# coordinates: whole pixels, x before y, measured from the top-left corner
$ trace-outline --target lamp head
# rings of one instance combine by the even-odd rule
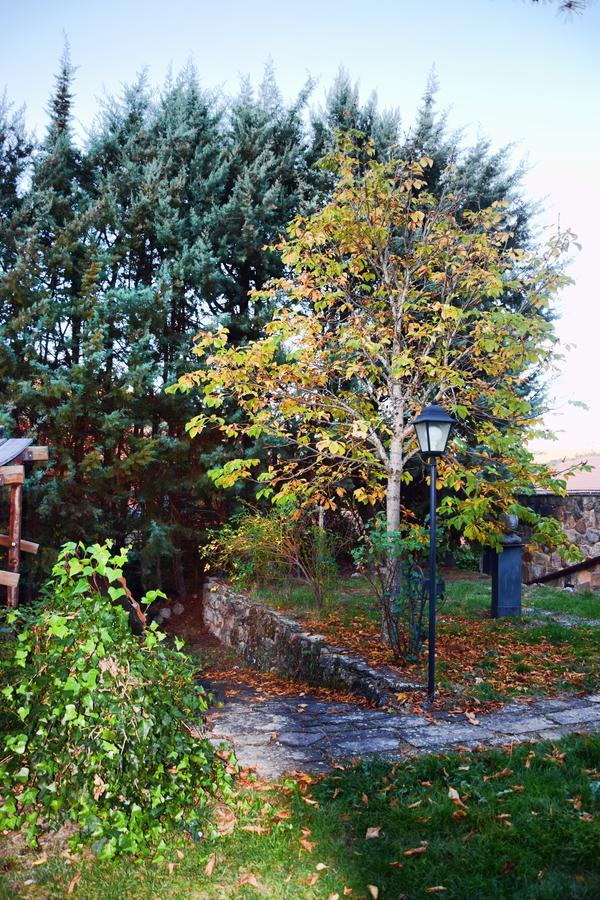
[[[451,429],[455,419],[451,416],[439,405],[426,406],[413,422],[422,455],[428,457],[437,457],[443,455],[446,449]]]

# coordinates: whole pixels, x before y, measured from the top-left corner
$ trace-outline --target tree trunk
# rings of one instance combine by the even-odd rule
[[[381,622],[381,638],[395,650],[399,650],[399,631],[398,614],[395,607],[395,602],[400,593],[402,562],[393,551],[393,541],[390,545],[385,563],[386,571],[384,575],[384,583],[387,588],[382,599]],[[398,531],[400,527],[401,482],[403,461],[402,442],[399,429],[395,429],[390,448],[390,461],[387,486],[386,503],[386,523],[388,535]]]
[[[186,584],[183,566],[182,554],[179,552],[174,555],[173,560],[174,578],[176,591],[180,600],[184,599],[186,595]]]

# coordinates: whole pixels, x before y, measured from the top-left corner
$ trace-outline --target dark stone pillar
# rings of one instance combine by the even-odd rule
[[[492,597],[491,616],[495,618],[506,616],[521,616],[522,564],[523,542],[519,536],[513,533],[503,536],[503,550],[499,552],[492,552],[491,557]]]

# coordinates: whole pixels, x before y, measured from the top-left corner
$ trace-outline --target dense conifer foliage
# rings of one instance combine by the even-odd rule
[[[518,174],[507,168],[505,152],[494,153],[484,140],[463,151],[434,108],[435,84],[428,85],[415,127],[402,130],[398,112],[379,110],[375,96],[363,104],[349,75],[341,72],[320,108],[312,101],[310,84],[291,102],[283,98],[269,69],[257,90],[246,80],[234,98],[204,87],[191,65],[156,91],[143,75],[101,105],[92,130],[82,139],[74,125],[76,70],[66,51],[50,94],[47,130],[38,143],[28,136],[23,113],[13,111],[7,98],[0,105],[0,419],[8,434],[28,434],[52,447],[50,466],[32,476],[25,530],[46,548],[34,564],[43,572],[63,539],[101,540],[110,534],[127,546],[142,581],[185,591],[183,557],[193,557],[205,530],[219,523],[227,509],[223,495],[205,476],[206,471],[241,452],[206,440],[190,443],[184,424],[198,412],[198,397],[174,398],[164,390],[193,365],[188,350],[197,331],[225,326],[237,345],[256,338],[272,311],[252,293],[283,273],[281,258],[271,249],[295,214],[315,211],[332,192],[332,175],[316,164],[334,145],[338,130],[360,131],[382,159],[400,144],[404,155],[426,153],[433,159],[430,190],[443,190],[438,176],[454,159],[473,210],[498,199],[508,200],[516,222],[516,241],[526,243],[529,210],[518,195]],[[29,585],[36,583],[36,569],[30,570]],[[260,445],[245,450],[260,455]]]

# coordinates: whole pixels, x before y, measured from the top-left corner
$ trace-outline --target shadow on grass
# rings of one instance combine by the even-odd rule
[[[254,795],[233,834],[185,845],[179,856],[173,846],[164,847],[159,862],[128,860],[79,862],[69,866],[60,856],[37,868],[5,870],[1,897],[20,895],[63,897],[75,878],[73,897],[119,900],[124,897],[247,898],[323,898],[340,897],[421,898],[437,892],[450,898],[594,898],[600,895],[600,821],[600,736],[574,736],[557,744],[522,745],[509,752],[496,751],[429,757],[397,763],[375,760],[337,771],[312,784],[293,777],[268,791]],[[267,799],[274,809],[289,809],[279,823],[264,833],[243,830],[256,820],[256,811]],[[214,869],[209,877],[204,870],[214,853]]]

